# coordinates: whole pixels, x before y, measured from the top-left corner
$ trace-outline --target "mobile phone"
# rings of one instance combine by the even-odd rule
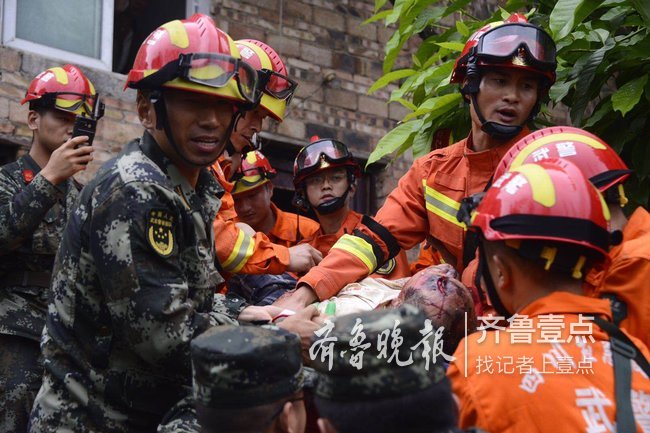
[[[86,145],[91,146],[95,135],[97,120],[83,115],[78,115],[76,118],[74,123],[72,137],[85,136],[89,137],[88,141],[80,145],[84,146]]]
[[[86,116],[85,114],[79,115],[75,118],[73,129],[72,137],[87,136],[90,138],[83,145],[91,146],[93,142],[97,126],[97,122],[104,114],[105,107],[104,103],[99,100],[99,96],[97,94],[93,112],[90,116]]]

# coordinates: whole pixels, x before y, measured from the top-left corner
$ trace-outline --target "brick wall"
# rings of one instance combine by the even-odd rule
[[[217,24],[234,38],[253,38],[266,41],[279,51],[293,77],[300,83],[287,119],[281,125],[270,121],[267,130],[290,141],[307,141],[311,135],[333,136],[347,143],[356,155],[366,158],[378,141],[405,113],[398,104],[387,105],[388,89],[367,96],[367,90],[381,74],[383,46],[390,36],[390,31],[379,24],[361,25],[363,21],[372,15],[374,0],[213,0],[211,10]],[[26,124],[27,106],[18,104],[30,80],[44,69],[63,62],[0,46],[0,137],[20,144],[27,150],[31,134]],[[134,110],[135,91],[122,91],[124,75],[83,68],[103,96],[106,106],[106,115],[99,123],[95,142],[98,149],[86,175],[91,176],[99,165],[116,153],[129,139],[140,136],[142,131]],[[379,205],[410,165],[410,161],[401,159],[380,175],[377,191]],[[335,79],[323,85],[325,76],[335,73]]]

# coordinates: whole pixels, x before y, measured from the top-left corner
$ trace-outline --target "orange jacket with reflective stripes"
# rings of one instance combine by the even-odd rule
[[[650,348],[650,213],[640,206],[633,213],[623,230],[623,243],[612,248],[609,253],[612,260],[611,264],[606,271],[594,270],[587,275],[585,287],[589,295],[598,297],[610,293],[615,295],[627,305],[627,318],[621,322],[620,327],[641,340]]]
[[[236,226],[236,212],[234,208],[234,200],[231,193],[232,184],[226,180],[219,164],[215,163],[211,168],[213,173],[225,190],[222,200],[222,205],[213,224],[213,229],[215,236],[215,243],[216,255],[223,270],[230,273],[259,274],[281,274],[285,272],[289,262],[289,252],[286,246],[275,244],[264,234],[258,232],[252,237]]]
[[[564,432],[614,432],[616,417],[616,405],[612,351],[609,336],[584,316],[594,316],[612,320],[608,301],[564,292],[555,292],[536,300],[518,312],[529,319],[519,318],[504,330],[478,331],[460,342],[447,372],[453,391],[459,402],[459,426],[464,429],[474,425],[488,432],[510,433],[527,432],[547,433]],[[633,361],[632,378],[632,407],[636,419],[638,432],[647,432],[650,403],[650,382]],[[641,341],[630,337],[647,358],[648,350]],[[594,341],[580,332],[590,333]]]
[[[463,197],[483,191],[501,158],[513,144],[530,132],[525,128],[518,136],[500,146],[477,152],[472,151],[468,145],[471,136],[448,147],[436,150],[415,161],[407,173],[401,178],[397,187],[388,197],[374,219],[389,231],[403,250],[408,250],[424,240],[428,234],[439,240],[457,260],[457,270],[462,271],[462,253],[466,230],[464,224],[457,222],[456,215]],[[346,284],[362,279],[372,272],[374,261],[373,245],[358,236],[348,236],[340,239],[325,259],[317,266],[311,269],[299,282],[309,285],[320,299],[326,299],[336,294]],[[388,246],[381,238],[367,227],[361,225],[360,230],[371,238],[384,255],[388,255]]]
[[[310,218],[289,212],[285,212],[272,203],[271,208],[276,219],[274,227],[268,234],[269,239],[274,243],[288,247],[294,246],[304,240],[312,237],[319,231],[320,227],[318,223]],[[300,233],[300,239],[297,239],[298,229]]]
[[[355,229],[362,225],[361,222],[363,215],[357,212],[350,210],[338,231],[334,234],[325,234],[319,229],[311,239],[306,240],[309,244],[321,252],[324,257],[328,255],[336,242],[343,236],[347,234],[351,234]],[[411,276],[407,258],[404,251],[400,250],[399,254],[392,261],[392,259],[370,276],[376,278],[383,278],[391,280]]]

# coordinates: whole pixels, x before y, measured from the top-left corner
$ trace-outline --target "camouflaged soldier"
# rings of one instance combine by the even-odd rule
[[[191,350],[193,373],[193,397],[181,403],[179,409],[185,412],[182,422],[168,424],[158,432],[244,433],[304,433],[306,417],[302,391],[305,378],[305,372],[302,364],[300,342],[298,336],[274,326],[257,327],[251,326],[222,326],[210,329],[191,342]]]
[[[404,305],[397,309],[378,310],[334,318],[332,330],[315,338],[313,345],[314,367],[319,373],[315,402],[321,417],[318,422],[321,433],[355,433],[362,432],[385,433],[432,433],[452,431],[456,424],[456,409],[441,357],[433,358],[422,341],[426,318],[420,310],[410,305]],[[330,358],[326,349],[329,344],[332,350]]]
[[[244,313],[236,299],[230,304],[212,294],[222,280],[214,266],[214,241],[210,227],[219,207],[221,187],[205,168],[216,160],[228,138],[242,104],[250,102],[256,90],[256,72],[239,59],[239,53],[230,37],[219,29],[208,16],[197,14],[186,20],[168,22],[152,33],[141,46],[126,85],[137,89],[137,111],[145,131],[141,140],[131,141],[117,158],[106,163],[82,192],[74,213],[70,217],[56,261],[47,321],[42,342],[45,371],[42,386],[35,401],[30,420],[32,432],[72,431],[79,432],[153,432],[166,411],[190,391],[190,340],[214,325],[234,322],[237,315],[258,318],[259,309]]]
[[[93,85],[75,65],[49,68],[33,79],[21,104],[29,103],[27,123],[33,134],[30,152],[16,161],[0,168],[0,348],[0,431],[26,431],[31,406],[41,384],[42,370],[39,343],[47,311],[47,297],[55,254],[58,248],[65,223],[79,192],[79,186],[71,176],[84,169],[91,158],[92,146],[75,147],[87,141],[87,137],[71,138],[75,116],[81,114],[90,115],[95,101],[95,91]]]

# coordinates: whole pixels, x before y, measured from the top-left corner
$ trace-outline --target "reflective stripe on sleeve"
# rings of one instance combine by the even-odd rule
[[[360,259],[367,267],[369,273],[374,272],[377,266],[377,260],[373,252],[373,249],[370,243],[360,237],[344,234],[332,247],[332,249],[340,249],[350,253]]]
[[[245,265],[253,253],[254,247],[254,241],[252,237],[247,234],[242,230],[239,231],[233,250],[229,256],[222,264],[223,269],[229,272],[236,273]]]

